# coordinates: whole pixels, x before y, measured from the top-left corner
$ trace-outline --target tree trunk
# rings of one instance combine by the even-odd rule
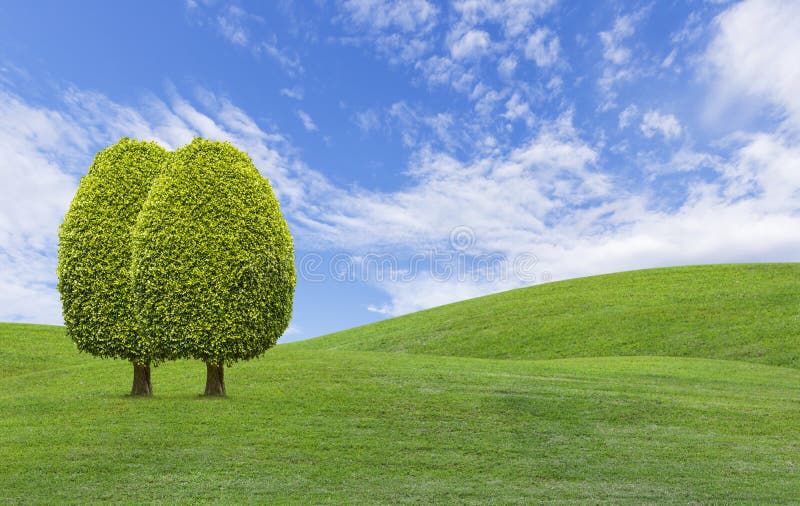
[[[224,367],[221,361],[218,366],[207,362],[207,380],[205,390],[205,396],[225,396],[226,394],[224,379]]]
[[[133,362],[134,376],[131,394],[133,396],[148,396],[152,395],[151,375],[150,364],[139,365]]]

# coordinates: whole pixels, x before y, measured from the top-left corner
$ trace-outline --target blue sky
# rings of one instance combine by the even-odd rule
[[[304,338],[473,296],[559,279],[639,268],[685,264],[752,261],[800,261],[800,65],[800,3],[793,1],[594,2],[454,0],[450,2],[380,0],[241,2],[191,0],[168,2],[7,2],[0,5],[0,320],[60,323],[60,304],[55,285],[57,230],[78,183],[96,152],[123,136],[156,140],[172,150],[199,136],[228,140],[247,152],[272,183],[295,237],[299,275],[295,314],[285,340]]]

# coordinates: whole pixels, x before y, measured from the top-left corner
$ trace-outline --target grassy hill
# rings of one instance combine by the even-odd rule
[[[653,269],[582,278],[514,290],[439,307],[332,334],[292,345],[305,349],[380,351],[491,358],[532,359],[637,355],[697,357],[738,360],[800,368],[800,264],[736,264]]]
[[[153,370],[154,398],[129,398],[131,365],[78,354],[60,327],[0,323],[0,503],[79,504],[104,501],[127,503],[451,503],[496,504],[545,502],[583,504],[788,503],[800,496],[800,371],[797,367],[796,305],[790,292],[799,270],[795,265],[701,267],[634,272],[545,285],[443,307],[303,343],[279,346],[259,359],[237,365],[227,370],[228,398],[201,398],[206,367],[196,362],[170,362]],[[610,356],[634,353],[671,356]],[[739,359],[695,358],[688,355]]]

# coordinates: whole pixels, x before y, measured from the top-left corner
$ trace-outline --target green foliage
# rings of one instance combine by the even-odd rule
[[[533,359],[631,355],[662,355],[741,360],[800,368],[800,325],[797,281],[800,277],[800,263],[787,264],[756,264],[708,265],[634,271],[549,283],[473,299],[390,319],[291,345],[308,349],[326,349],[401,352],[493,358]]]
[[[58,262],[58,287],[62,297],[63,314],[68,336],[75,342],[79,350],[98,356],[127,359],[140,364],[148,362],[150,352],[138,335],[131,285],[131,231],[152,183],[169,153],[154,142],[144,142],[123,138],[118,143],[98,153],[86,176],[82,179],[60,230]]]
[[[275,344],[288,325],[291,316],[295,277],[292,239],[268,180],[260,174],[248,156],[227,143],[198,139],[175,152],[153,185],[133,230],[134,253],[133,270],[135,301],[143,337],[152,346],[156,356],[170,359],[193,358],[215,364],[230,363],[256,357]]]

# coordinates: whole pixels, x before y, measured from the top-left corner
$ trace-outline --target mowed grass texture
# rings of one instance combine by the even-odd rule
[[[227,369],[228,398],[201,398],[205,368],[200,362],[170,362],[153,370],[154,398],[129,398],[131,365],[78,354],[60,327],[0,324],[0,377],[6,387],[0,392],[0,503],[78,504],[98,502],[139,503],[243,503],[418,504],[441,503],[503,504],[562,503],[582,504],[793,503],[800,497],[800,369],[742,361],[662,356],[609,356],[539,360],[460,357],[389,352],[307,349],[304,344],[280,345],[259,359]],[[763,320],[778,328],[777,315],[790,313],[778,272],[798,274],[793,266],[738,266],[749,273],[766,270],[750,287],[748,299],[758,301],[756,283],[762,283],[761,297],[777,303],[763,305]],[[798,349],[797,335],[784,336],[785,349]],[[641,337],[653,338],[655,321],[650,318]],[[776,352],[742,357],[757,361],[781,355]],[[613,353],[599,346],[596,355]],[[553,289],[556,283],[529,290]],[[685,337],[708,331],[696,328]],[[687,344],[686,349],[709,350]]]
[[[732,264],[641,270],[556,282],[509,291],[439,307],[332,334],[293,345],[307,349],[324,349],[403,352],[424,354],[494,358],[533,359],[635,355],[681,356],[739,360],[800,368],[800,264]]]

